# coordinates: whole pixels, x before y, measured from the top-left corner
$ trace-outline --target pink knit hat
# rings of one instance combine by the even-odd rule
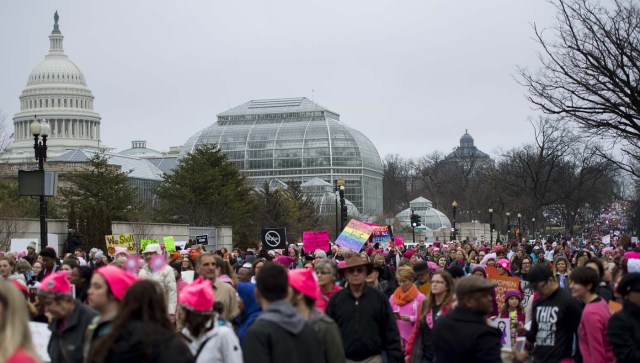
[[[39,288],[39,293],[59,295],[72,295],[72,287],[69,281],[69,271],[60,271],[58,272],[54,272],[49,275],[42,280]]]
[[[105,280],[109,287],[112,294],[117,300],[121,300],[124,296],[127,289],[135,282],[137,278],[133,274],[113,265],[108,265],[97,269],[96,272],[102,276]]]
[[[311,268],[306,268],[304,269],[296,269],[289,271],[288,276],[289,285],[293,288],[298,291],[304,295],[316,300],[318,296],[319,286],[316,276]]]
[[[496,264],[501,267],[507,271],[510,271],[511,267],[509,260],[505,259],[501,259],[497,261]]]
[[[182,289],[177,301],[185,308],[191,311],[206,314],[212,313],[212,309],[214,304],[214,292],[211,281],[207,280],[200,276],[200,277]]]
[[[127,250],[126,248],[117,246],[117,247],[113,248],[115,249],[115,255],[117,255],[121,253],[127,254]]]
[[[407,259],[411,259],[414,255],[414,251],[410,250],[404,253],[403,257]]]
[[[505,293],[505,302],[509,300],[509,298],[514,296],[519,298],[520,301],[522,301],[523,297],[520,291],[516,290],[507,290]]]

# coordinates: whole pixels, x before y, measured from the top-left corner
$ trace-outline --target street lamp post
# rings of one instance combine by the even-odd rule
[[[506,236],[507,240],[509,240],[510,234],[510,212],[506,212],[507,226],[506,231]]]
[[[340,230],[343,231],[347,223],[347,207],[345,197],[345,182],[343,179],[339,179],[341,180],[338,180],[339,188],[340,203],[341,217],[341,226]]]
[[[518,232],[517,236],[518,242],[518,244],[521,239],[522,233],[521,217],[522,217],[521,213],[519,213],[517,214],[518,222]]]
[[[490,244],[493,243],[493,228],[492,230],[493,221],[492,223],[493,210],[491,207],[489,210],[490,228]]]
[[[534,242],[536,240],[535,231],[535,218],[532,218],[532,230]]]
[[[44,163],[47,157],[47,147],[46,143],[48,135],[49,135],[50,127],[45,119],[39,121],[36,116],[30,126],[30,130],[34,138],[34,145],[35,157],[38,162],[38,170],[45,172],[44,171]],[[44,250],[48,246],[47,235],[47,224],[46,220],[47,212],[47,203],[44,195],[39,195],[40,217],[40,238],[41,250]]]
[[[452,202],[453,214],[453,221],[452,234],[453,238],[452,238],[455,242],[456,238],[456,212],[458,204],[455,200]]]

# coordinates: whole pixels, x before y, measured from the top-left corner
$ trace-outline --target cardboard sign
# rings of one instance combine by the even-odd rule
[[[182,280],[189,284],[193,282],[194,278],[195,271],[191,270],[189,271],[182,271],[181,274]]]
[[[498,275],[488,274],[488,279],[496,284],[495,293],[499,311],[501,311],[505,303],[505,294],[507,290],[520,290],[520,282],[519,278],[515,277],[503,276]]]
[[[352,219],[343,230],[336,240],[336,244],[346,248],[357,253],[359,253],[365,243],[372,233],[374,228],[362,222]]]
[[[140,242],[140,253],[143,253],[147,245],[152,244],[158,244],[160,243],[158,239],[141,239]]]
[[[167,252],[175,252],[176,250],[176,248],[174,238],[173,236],[168,236],[163,238],[164,245]]]
[[[330,247],[329,237],[329,233],[326,229],[322,231],[303,231],[303,247],[305,252],[313,252],[319,249],[324,251],[328,251]]]
[[[371,237],[372,243],[379,243],[385,248],[388,246],[392,239],[392,234],[390,226],[378,226],[374,228]]]
[[[51,336],[51,332],[48,327],[47,323],[33,322],[29,322],[29,327],[31,334],[34,347],[36,352],[42,361],[47,362],[51,362],[51,359],[48,354],[48,344],[50,340]]]
[[[490,322],[490,326],[491,325],[499,329],[501,334],[501,344],[503,348],[511,349],[511,339],[510,318],[500,318],[494,320]]]
[[[115,256],[115,247],[123,247],[127,249],[127,254],[132,254],[136,252],[135,248],[135,244],[134,235],[131,233],[126,235],[122,234],[116,235],[105,235],[105,237],[107,252],[110,256]]]
[[[262,246],[264,250],[281,249],[287,249],[286,236],[286,228],[270,228],[272,229],[262,228]]]

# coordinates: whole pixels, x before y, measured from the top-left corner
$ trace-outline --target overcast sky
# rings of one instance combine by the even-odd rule
[[[515,81],[517,66],[538,67],[531,23],[546,27],[552,24],[554,13],[549,3],[539,0],[401,0],[321,0],[221,1],[199,0],[155,0],[65,1],[42,0],[38,1],[0,1],[0,71],[0,109],[10,120],[19,109],[19,96],[26,83],[28,74],[47,54],[54,10],[58,9],[66,54],[81,68],[94,95],[94,108],[102,117],[102,143],[118,150],[129,148],[131,139],[147,140],[147,146],[161,151],[184,143],[192,134],[215,122],[217,114],[252,99],[311,96],[318,103],[340,114],[342,122],[363,132],[377,147],[381,157],[392,152],[413,158],[437,150],[448,152],[458,145],[460,137],[467,128],[480,149],[493,155],[499,147],[508,148],[532,140],[532,131],[527,119],[538,114],[526,100],[526,90]]]

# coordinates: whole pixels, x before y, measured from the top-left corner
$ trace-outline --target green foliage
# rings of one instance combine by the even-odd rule
[[[109,165],[107,157],[102,153],[98,153],[91,158],[86,169],[71,174],[68,178],[69,186],[60,189],[59,209],[69,221],[69,226],[77,225],[79,231],[83,233],[83,242],[86,248],[96,247],[105,250],[104,235],[112,234],[111,222],[115,220],[124,221],[130,220],[139,208],[135,192],[128,183],[128,172],[122,172],[119,167]]]
[[[180,160],[172,175],[164,175],[164,180],[156,192],[160,200],[158,213],[161,220],[170,222],[187,223],[193,226],[232,226],[235,237],[239,237],[242,230],[256,230],[251,219],[254,206],[254,201],[250,194],[252,190],[238,170],[222,151],[216,146],[207,145],[198,148],[188,155]]]
[[[39,214],[39,210],[38,201],[30,197],[24,196],[22,197],[18,196],[18,184],[16,180],[8,180],[4,179],[0,181],[0,218],[38,218]]]

